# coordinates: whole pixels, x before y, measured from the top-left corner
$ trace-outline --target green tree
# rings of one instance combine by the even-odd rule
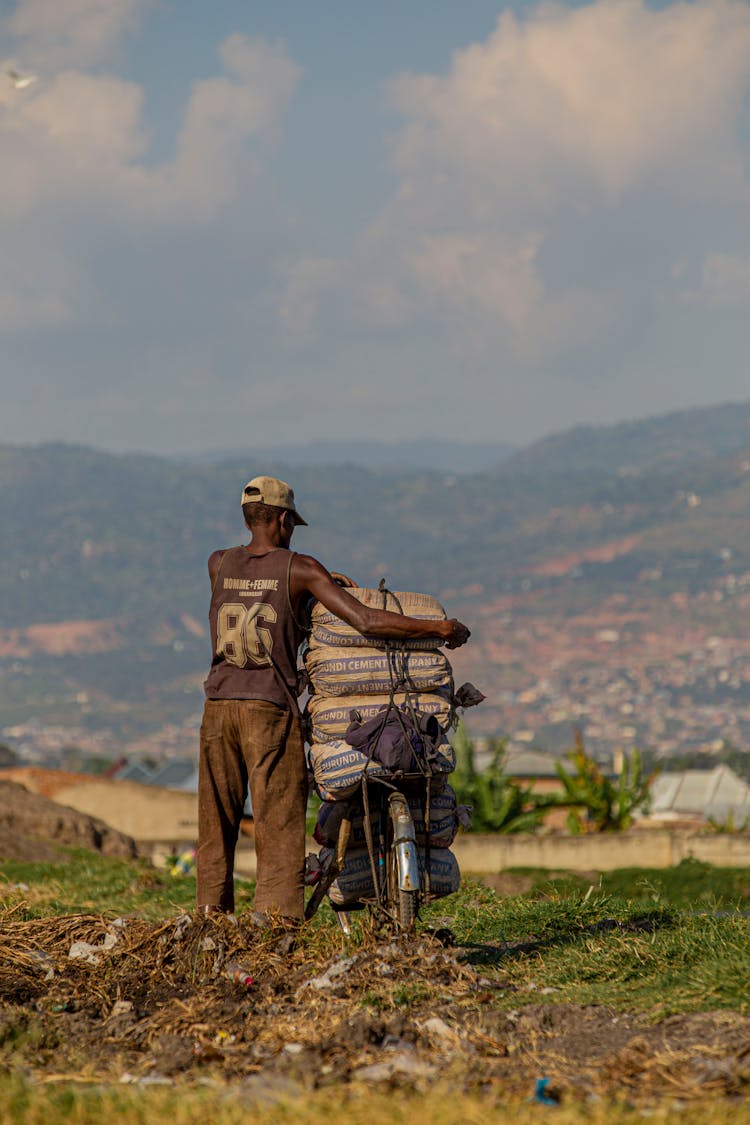
[[[555,767],[565,790],[564,794],[558,796],[558,805],[570,807],[567,824],[572,833],[619,831],[631,826],[636,810],[647,810],[650,798],[650,788],[658,770],[646,775],[644,771],[640,751],[634,748],[629,755],[624,756],[619,776],[614,779],[605,775],[599,766],[586,751],[580,731],[575,731],[575,747],[566,754],[573,768],[569,772],[560,762]]]
[[[541,825],[546,809],[556,805],[555,795],[538,794],[509,778],[505,770],[506,740],[492,739],[489,746],[491,757],[487,768],[480,772],[476,767],[476,749],[463,724],[459,723],[453,741],[457,765],[451,781],[459,802],[473,807],[471,831],[504,833],[533,832]]]

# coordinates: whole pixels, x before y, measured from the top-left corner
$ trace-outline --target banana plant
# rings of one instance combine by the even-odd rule
[[[472,807],[472,831],[506,833],[533,832],[541,823],[547,809],[557,805],[557,795],[536,793],[509,778],[504,768],[506,741],[498,738],[491,743],[492,756],[486,769],[480,772],[476,769],[474,744],[467,736],[464,726],[460,724],[453,743],[457,761],[456,770],[451,780],[459,802]]]
[[[573,833],[619,831],[631,826],[637,810],[647,811],[650,800],[650,788],[658,771],[645,774],[640,751],[636,749],[624,756],[619,776],[614,780],[606,776],[586,751],[580,730],[575,730],[575,747],[566,755],[573,768],[569,771],[559,762],[555,767],[565,792],[557,797],[559,805],[570,806],[567,822],[568,829]]]

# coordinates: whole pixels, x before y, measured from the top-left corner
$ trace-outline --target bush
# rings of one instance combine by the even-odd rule
[[[509,778],[504,767],[506,740],[496,739],[490,742],[491,759],[487,768],[479,773],[475,760],[476,749],[460,722],[453,741],[457,762],[456,769],[451,781],[459,802],[471,806],[473,810],[471,831],[479,832],[517,833],[535,831],[542,822],[546,810],[557,805],[556,795],[538,794]]]
[[[647,810],[650,798],[650,788],[657,772],[645,775],[639,750],[633,749],[629,756],[624,756],[619,776],[615,779],[606,776],[596,762],[586,752],[580,731],[575,731],[575,748],[566,754],[574,769],[570,773],[559,762],[555,768],[566,792],[557,798],[560,806],[571,806],[567,823],[568,829],[574,833],[612,831],[624,830],[632,824],[635,812],[640,809]]]

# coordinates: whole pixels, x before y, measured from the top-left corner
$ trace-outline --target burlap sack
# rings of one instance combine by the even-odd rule
[[[335,696],[389,693],[391,689],[427,692],[452,688],[451,667],[446,657],[439,652],[393,650],[388,652],[373,648],[320,645],[307,652],[306,667],[316,694]]]
[[[351,721],[350,715],[353,708],[359,712],[363,722],[375,717],[381,709],[389,703],[389,695],[355,695],[343,697],[332,697],[312,695],[307,703],[312,722],[313,742],[330,742],[342,739]],[[427,715],[435,715],[442,729],[446,732],[453,720],[452,691],[419,694],[409,694],[408,698],[415,710]],[[405,693],[397,693],[394,698],[398,707],[408,699]]]
[[[352,849],[348,852],[343,870],[332,884],[328,893],[332,903],[341,906],[354,906],[361,900],[374,897],[374,889],[370,861],[367,849]],[[430,855],[430,870],[431,894],[435,897],[442,897],[456,892],[460,885],[460,870],[455,856],[448,848],[432,849]],[[323,848],[318,855],[323,864],[330,854],[330,849]],[[425,858],[424,851],[419,851],[420,870],[424,869]]]
[[[365,754],[340,739],[330,743],[314,743],[311,747],[309,756],[316,789],[324,801],[339,801],[347,798],[356,792],[361,782],[363,773],[367,766],[368,776],[375,777],[380,776],[388,772],[384,766],[377,762],[369,760]]]
[[[459,824],[456,811],[457,806],[456,795],[451,786],[445,785],[439,792],[431,795],[430,844],[432,849],[447,848],[451,846],[457,834]],[[324,846],[335,846],[341,820],[340,812],[341,806],[336,800],[326,799],[319,809],[314,837]],[[407,800],[411,811],[418,846],[423,848],[425,844],[424,804],[423,799],[409,796]],[[363,813],[357,813],[352,819],[350,846],[353,851],[366,847],[366,841]]]
[[[356,587],[346,591],[364,604],[372,608],[385,609],[423,620],[446,619],[445,610],[435,598],[421,593],[399,592],[386,594],[386,605],[381,591],[368,588]],[[329,611],[320,603],[315,603],[312,610],[312,632],[309,645],[313,650],[321,646],[386,648],[387,641],[364,636]],[[442,643],[438,637],[418,640],[399,641],[398,645],[412,651],[435,651]]]
[[[430,845],[432,849],[449,848],[454,841],[458,831],[459,823],[456,811],[457,801],[455,792],[450,785],[445,785],[438,793],[431,795],[430,806]],[[425,847],[425,811],[423,799],[408,797],[408,803],[411,811],[418,847]]]

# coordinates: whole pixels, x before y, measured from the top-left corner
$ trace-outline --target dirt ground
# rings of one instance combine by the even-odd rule
[[[7,782],[16,782],[27,790],[26,803],[32,802],[35,797],[50,798],[57,810],[64,809],[66,816],[77,815],[107,826],[112,839],[125,836],[142,842],[162,843],[168,850],[196,841],[197,831],[197,794],[141,784],[133,781],[120,781],[98,776],[32,767],[18,767],[0,771],[0,796]]]
[[[14,781],[0,780],[0,859],[36,862],[48,862],[65,860],[59,845],[89,848],[102,854],[126,858],[137,856],[137,848],[133,839],[115,830],[99,818],[65,807],[42,795],[30,792],[22,785]]]
[[[547,1095],[564,1102],[597,1095],[623,1097],[638,1105],[650,1105],[665,1098],[740,1097],[750,1083],[750,1019],[727,1011],[680,1015],[652,1025],[647,1014],[620,1013],[606,1008],[544,1003],[500,1010],[496,1001],[508,995],[500,977],[486,978],[467,950],[445,948],[431,936],[417,940],[370,938],[350,956],[343,956],[328,933],[283,956],[274,950],[277,939],[245,922],[185,915],[158,926],[133,918],[110,922],[91,916],[22,921],[9,912],[0,921],[0,1065],[19,1067],[42,1080],[52,1077],[133,1082],[215,1080],[246,1084],[250,1093],[277,1090],[292,1092],[359,1082],[421,1088],[445,1078],[457,1092],[497,1088],[508,1095],[530,1096],[540,1078],[548,1078]],[[255,979],[249,987],[228,977],[227,968],[236,962]]]

